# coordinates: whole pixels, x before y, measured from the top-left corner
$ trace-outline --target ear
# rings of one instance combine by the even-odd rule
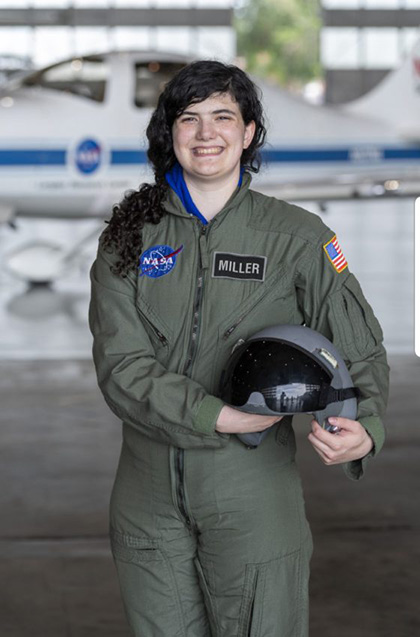
[[[250,123],[245,126],[244,138],[243,147],[244,149],[248,148],[251,143],[255,133],[256,127],[255,121],[252,120]]]

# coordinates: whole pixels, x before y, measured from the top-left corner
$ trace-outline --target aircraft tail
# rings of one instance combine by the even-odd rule
[[[347,104],[342,108],[348,113],[381,120],[386,124],[392,124],[401,136],[410,141],[420,142],[420,38],[404,61],[401,67],[389,73],[377,86],[364,96]]]

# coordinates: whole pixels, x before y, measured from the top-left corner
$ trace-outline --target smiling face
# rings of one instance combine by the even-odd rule
[[[227,93],[213,95],[201,102],[190,104],[175,121],[172,128],[173,146],[176,157],[183,168],[185,180],[190,180],[197,184],[222,183],[234,178],[239,180],[240,168],[240,161],[243,150],[250,145],[255,131],[255,125],[253,121],[245,126],[238,103]]]

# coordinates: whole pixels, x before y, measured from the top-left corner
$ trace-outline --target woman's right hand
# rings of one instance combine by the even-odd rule
[[[277,416],[270,416],[246,413],[225,405],[220,412],[216,425],[216,430],[220,433],[230,433],[234,434],[245,433],[253,433],[262,431],[270,427],[275,423],[280,421],[282,417]]]

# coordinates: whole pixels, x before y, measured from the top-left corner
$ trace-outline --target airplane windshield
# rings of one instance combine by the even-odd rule
[[[108,66],[102,57],[96,56],[77,58],[61,63],[52,66],[30,75],[23,80],[22,86],[38,86],[49,89],[61,91],[73,94],[99,102],[103,102],[105,95],[106,83],[108,76]]]
[[[164,62],[152,61],[139,63],[135,65],[136,80],[135,97],[135,106],[140,108],[148,107],[155,108],[157,104],[158,98],[165,85],[172,77],[175,73],[185,66],[185,63],[177,62]]]

